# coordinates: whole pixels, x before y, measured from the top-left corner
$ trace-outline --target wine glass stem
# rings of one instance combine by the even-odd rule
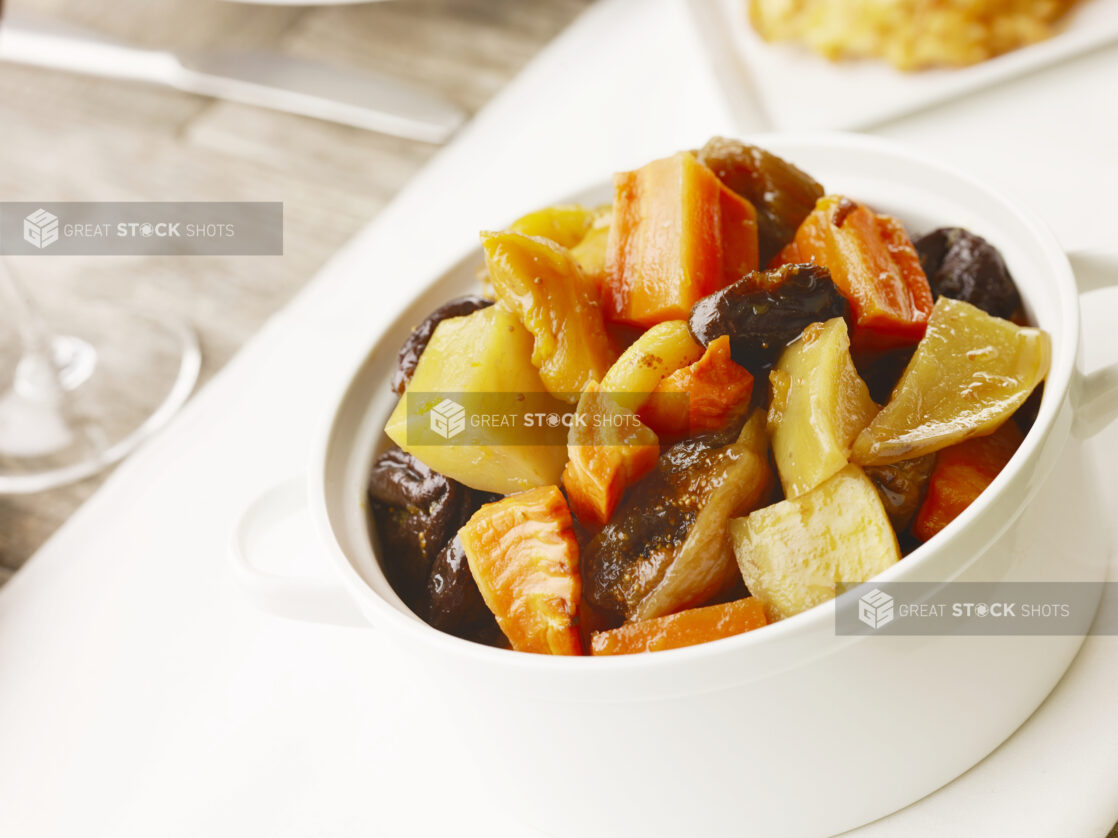
[[[21,356],[16,373],[16,386],[22,389],[26,387],[48,397],[56,396],[63,389],[59,380],[59,372],[54,362],[53,347],[54,337],[35,307],[9,264],[0,258],[0,294],[7,299],[11,306],[21,342]]]

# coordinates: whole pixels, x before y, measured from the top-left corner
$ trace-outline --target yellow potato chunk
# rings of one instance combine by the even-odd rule
[[[879,410],[851,361],[846,322],[842,317],[825,322],[811,324],[798,339],[785,350],[771,376],[773,397],[768,416],[768,424],[775,459],[786,496],[792,498],[811,490],[847,465],[854,440]]]
[[[969,438],[991,434],[1015,412],[1047,374],[1050,361],[1050,338],[1040,329],[1024,327],[990,315],[966,302],[940,297],[934,308],[925,333],[887,404],[855,440],[851,460],[861,465],[884,465],[929,454]]]
[[[762,602],[769,622],[789,617],[834,598],[841,584],[845,587],[864,582],[896,563],[901,557],[897,539],[876,489],[859,467],[850,464],[814,489],[793,499],[782,501],[730,521],[729,529],[739,569],[750,592]]]
[[[400,448],[412,454],[434,470],[475,489],[505,494],[558,483],[567,458],[565,427],[541,429],[530,444],[524,444],[526,430],[518,425],[478,427],[470,419],[479,415],[539,412],[563,414],[569,408],[548,394],[532,361],[533,339],[515,315],[496,304],[466,316],[447,319],[439,324],[420,358],[413,377],[389,419],[384,431]],[[448,397],[453,404],[449,421],[461,423],[449,427],[449,439],[432,433],[432,415]]]

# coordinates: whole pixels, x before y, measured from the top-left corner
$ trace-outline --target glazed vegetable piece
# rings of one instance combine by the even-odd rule
[[[824,323],[812,323],[784,352],[770,375],[772,398],[768,415],[768,426],[775,460],[786,497],[793,498],[814,488],[847,465],[854,440],[879,410],[851,361],[846,321],[841,318],[834,318]]]
[[[436,328],[444,320],[469,314],[475,311],[493,305],[493,300],[473,295],[467,295],[455,299],[439,307],[412,331],[399,351],[397,367],[391,379],[391,389],[397,395],[401,395],[413,375],[420,358]]]
[[[740,571],[751,594],[762,602],[769,622],[786,618],[835,598],[839,583],[847,586],[866,581],[896,563],[901,556],[896,536],[874,485],[857,466],[849,465],[814,489],[794,499],[785,500],[731,521],[730,530]]]
[[[581,242],[591,227],[595,219],[595,210],[574,204],[549,207],[529,213],[516,220],[509,228],[510,231],[533,237],[545,238],[564,248],[572,248]]]
[[[499,301],[518,316],[535,339],[531,362],[540,370],[540,378],[550,393],[574,403],[589,381],[601,379],[617,357],[606,331],[596,288],[583,275],[568,251],[548,240],[511,232],[483,234],[482,238],[489,274]]]
[[[793,242],[782,254],[781,259],[791,262],[811,262],[828,268],[835,285],[850,301],[853,317],[852,342],[856,349],[877,351],[917,342],[922,337],[933,303],[931,291],[914,247],[900,222],[891,217],[877,214],[866,207],[842,196],[830,195],[822,198],[797,231]]]
[[[855,441],[852,460],[862,465],[881,465],[930,454],[969,438],[991,434],[1015,412],[1047,374],[1050,355],[1049,337],[1039,329],[1023,327],[992,316],[965,302],[942,297],[936,303],[926,333],[888,403]]]
[[[539,431],[539,443],[526,444],[523,428],[473,427],[465,422],[465,412],[489,413],[509,408],[509,402],[493,394],[510,393],[522,396],[525,410],[564,413],[567,405],[549,396],[532,361],[533,338],[514,315],[500,306],[491,306],[464,317],[445,320],[437,327],[404,394],[388,420],[385,431],[396,444],[442,474],[479,490],[506,494],[558,482],[566,459],[564,427]],[[451,441],[431,436],[432,411],[443,403],[447,393],[470,403],[462,406],[462,425]]]
[[[474,639],[486,634],[490,628],[497,628],[493,616],[487,607],[469,568],[468,561],[459,538],[455,536],[440,550],[431,567],[426,586],[426,607],[423,613],[424,619],[434,628],[467,639]],[[497,499],[491,495],[489,502]]]
[[[699,163],[693,154],[682,152],[672,157],[652,162],[639,170],[615,176],[614,214],[608,242],[603,302],[608,320],[646,328],[662,321],[685,318],[694,302],[757,268],[755,211],[747,201],[724,187],[711,170]]]
[[[590,226],[581,240],[570,248],[570,254],[579,266],[585,276],[600,291],[605,278],[608,240],[613,214],[612,205],[606,204],[595,209]]]
[[[547,654],[582,655],[581,640],[577,626],[581,584],[579,572],[579,551],[567,505],[557,486],[547,486],[520,493],[483,506],[469,520],[458,534],[472,573],[485,602],[515,650]]]
[[[726,531],[728,518],[752,510],[768,496],[773,481],[767,458],[763,414],[757,411],[736,436],[733,428],[688,440],[670,447],[660,456],[656,469],[631,489],[609,523],[585,549],[586,598],[602,611],[627,620],[650,619],[701,604],[729,589],[739,580]]]
[[[925,494],[937,455],[932,454],[880,466],[866,466],[864,471],[876,488],[895,530],[900,534],[907,529],[918,509]]]
[[[757,213],[760,265],[766,265],[786,245],[791,242],[797,229],[824,193],[823,187],[795,166],[763,149],[734,140],[715,136],[698,153],[699,161],[709,167],[728,188],[750,201]]]
[[[766,625],[765,615],[759,601],[751,596],[731,602],[692,609],[662,617],[625,624],[615,629],[592,633],[591,655],[613,655],[660,651],[695,645],[744,633]]]
[[[923,541],[929,540],[963,512],[993,481],[1010,460],[1023,440],[1023,435],[1015,422],[1007,421],[992,435],[967,440],[939,452],[924,501],[917,513],[913,528],[915,536]]]
[[[433,562],[437,554],[472,512],[472,493],[465,486],[436,472],[410,454],[393,447],[376,458],[370,472],[367,491],[381,558],[387,578],[408,605],[422,615],[422,593]]]
[[[618,358],[601,382],[601,389],[612,395],[618,404],[632,411],[638,411],[663,380],[676,371],[689,365],[703,356],[704,349],[691,335],[685,320],[674,320],[657,324],[640,335]]]
[[[1019,293],[999,251],[983,238],[962,228],[940,228],[920,238],[915,244],[923,268],[935,297],[944,296],[965,301],[997,317],[1009,319],[1020,311],[1021,303]]]
[[[659,442],[656,434],[642,423],[631,411],[617,405],[609,393],[603,393],[596,382],[592,382],[582,394],[568,437],[568,462],[563,473],[562,482],[568,496],[571,510],[584,525],[601,526],[610,519],[625,490],[655,467],[659,454]]]
[[[700,359],[666,377],[655,389],[639,415],[660,436],[676,437],[720,429],[725,426],[732,416],[741,414],[743,405],[748,405],[753,391],[753,375],[732,360],[729,339],[726,335],[711,341]]]
[[[729,336],[732,359],[757,377],[773,365],[787,346],[811,323],[847,316],[850,306],[832,281],[826,269],[815,265],[789,264],[773,270],[756,272],[697,302],[691,310],[688,322],[692,335],[704,347],[723,335]]]

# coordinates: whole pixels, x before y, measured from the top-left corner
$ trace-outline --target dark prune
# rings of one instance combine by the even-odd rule
[[[692,336],[704,346],[723,335],[729,335],[733,360],[756,376],[768,369],[777,361],[784,348],[798,337],[809,324],[837,317],[849,318],[849,303],[836,288],[826,268],[809,264],[790,264],[773,270],[754,273],[694,303],[688,323]]]
[[[884,466],[867,466],[863,469],[876,488],[896,532],[905,531],[918,509],[927,487],[935,462],[935,455],[931,454],[908,460],[904,460]]]
[[[422,613],[422,596],[434,557],[472,514],[474,492],[466,487],[432,470],[413,456],[399,449],[392,449],[379,456],[371,469],[367,490],[384,569],[389,581],[407,604]]]
[[[871,398],[878,404],[883,405],[889,401],[892,393],[902,374],[915,352],[917,346],[913,345],[883,352],[865,353],[854,352],[854,362],[858,372],[865,382],[869,390]]]
[[[587,600],[607,619],[643,619],[702,604],[741,580],[726,534],[727,519],[755,507],[771,483],[767,459],[763,463],[752,439],[737,438],[721,432],[679,442],[662,453],[655,470],[631,489],[611,520],[583,551],[583,589]],[[763,436],[762,423],[757,421],[757,432]]]
[[[760,263],[764,266],[786,245],[792,240],[797,229],[824,193],[823,187],[795,166],[765,150],[733,140],[715,136],[697,153],[700,162],[712,169],[725,186],[750,201],[757,211]]]
[[[994,316],[1010,319],[1019,311],[1021,302],[1018,290],[999,251],[984,239],[962,228],[940,228],[920,238],[914,243],[935,298],[943,296],[968,302]]]
[[[455,535],[436,556],[427,581],[426,592],[427,601],[424,619],[436,629],[468,639],[478,636],[480,630],[495,624],[495,619],[485,603],[468,565],[468,561],[459,539]]]
[[[444,320],[469,314],[492,305],[493,301],[479,296],[467,295],[452,300],[439,307],[412,331],[399,351],[397,367],[391,379],[391,389],[398,395],[402,395],[413,374],[421,356],[437,326]]]

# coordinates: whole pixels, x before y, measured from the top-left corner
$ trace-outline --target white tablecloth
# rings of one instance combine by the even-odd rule
[[[680,0],[603,0],[548,49],[261,333],[161,436],[127,462],[0,593],[0,836],[67,838],[423,835],[524,836],[527,831],[498,812],[481,812],[453,779],[440,776],[438,750],[453,696],[421,695],[413,685],[409,662],[373,630],[306,626],[257,613],[234,586],[226,564],[227,535],[239,510],[266,487],[301,470],[313,430],[348,369],[408,296],[475,241],[476,233],[612,172],[721,134],[755,129],[726,110]],[[986,177],[1044,215],[1068,247],[1110,244],[1115,223],[1118,50],[1110,49],[885,127],[879,131]],[[864,831],[866,835],[1103,835],[1118,814],[1118,639],[1091,639],[1070,675],[1036,717],[995,755],[946,790]]]

